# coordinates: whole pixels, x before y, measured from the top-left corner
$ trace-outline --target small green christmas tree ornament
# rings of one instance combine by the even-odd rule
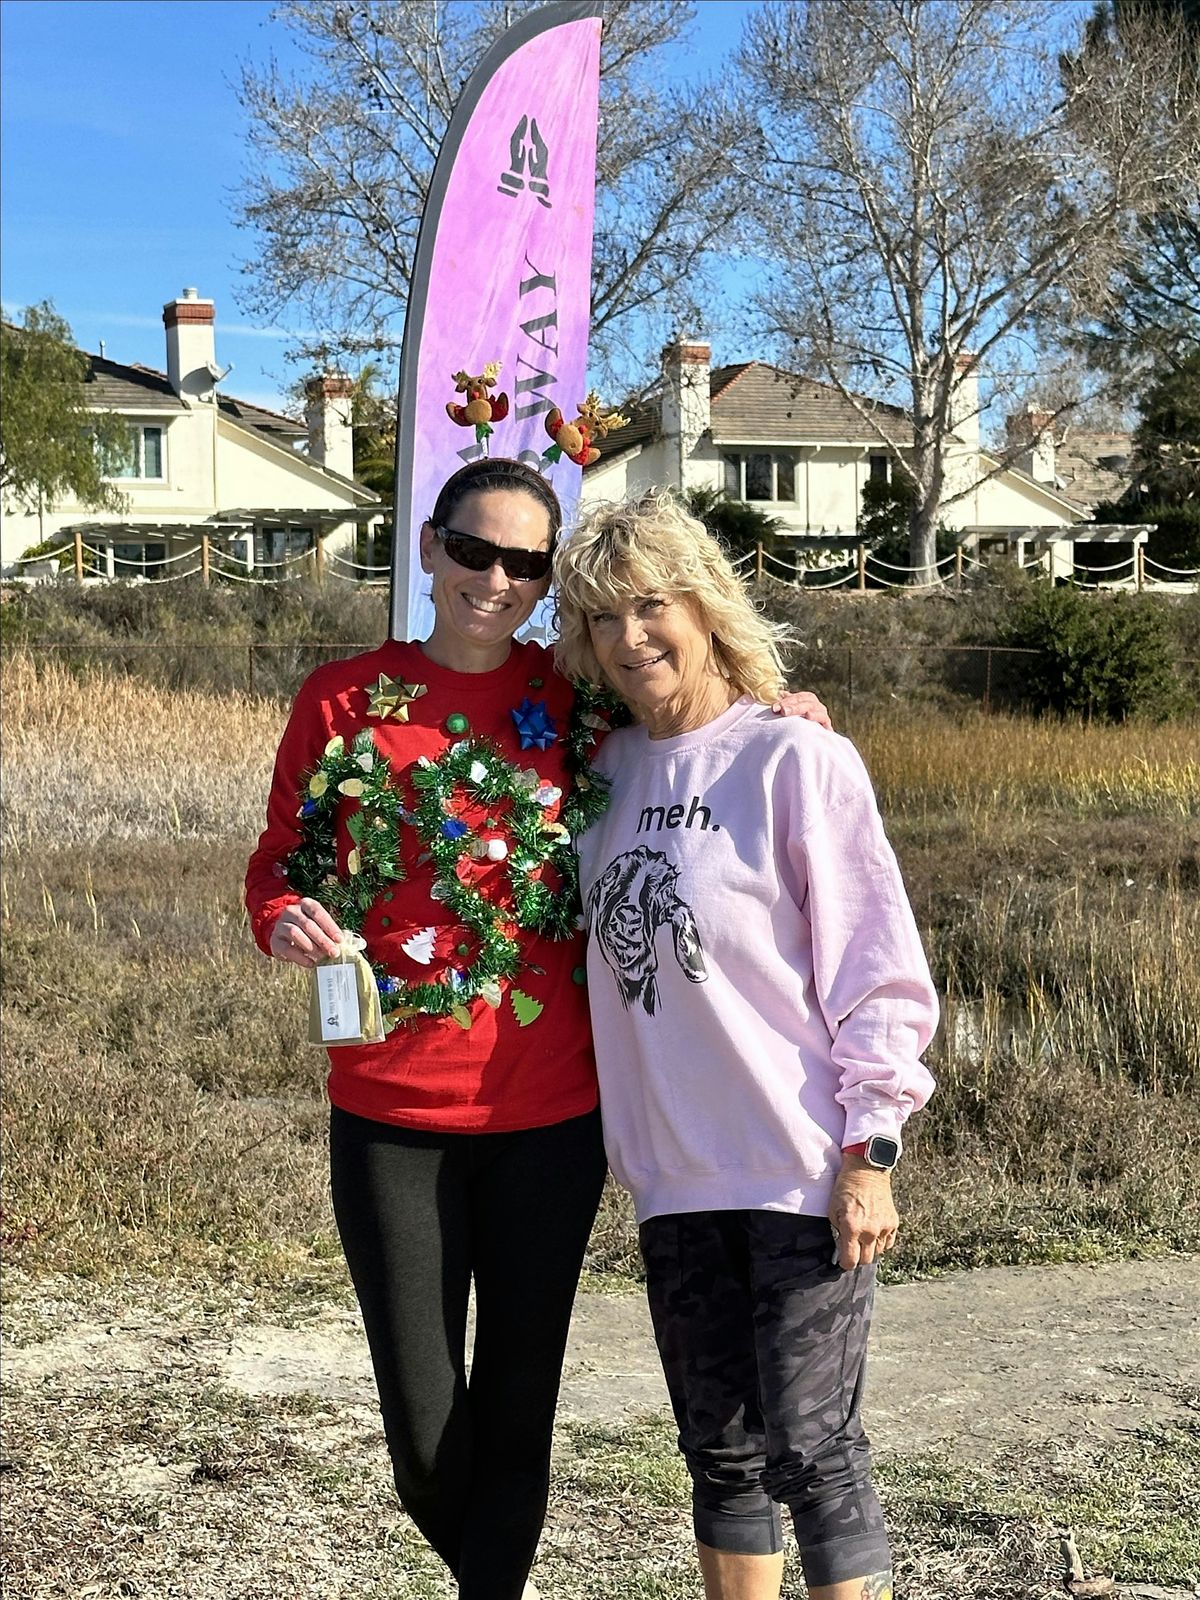
[[[524,1027],[528,1026],[537,1020],[544,1009],[542,1003],[518,988],[511,989],[511,1004],[519,1026]]]

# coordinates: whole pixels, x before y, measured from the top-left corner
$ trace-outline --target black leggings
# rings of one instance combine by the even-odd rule
[[[489,1134],[444,1134],[394,1127],[333,1109],[331,1120],[331,1173],[335,1217],[366,1328],[398,1494],[405,1509],[457,1578],[461,1600],[518,1600],[531,1567],[546,1512],[553,1423],[572,1303],[605,1172],[599,1112],[539,1129]],[[476,1331],[470,1379],[466,1376],[465,1347],[468,1294],[475,1279]]]
[[[890,1571],[891,1557],[881,1508],[871,1481],[868,1444],[859,1414],[875,1275],[873,1266],[843,1271],[835,1264],[833,1233],[827,1218],[768,1211],[734,1210],[658,1215],[642,1223],[640,1233],[656,1339],[680,1431],[679,1442],[693,1480],[693,1522],[698,1541],[717,1550],[764,1555],[783,1550],[779,1502],[792,1512],[806,1582],[810,1589]]]

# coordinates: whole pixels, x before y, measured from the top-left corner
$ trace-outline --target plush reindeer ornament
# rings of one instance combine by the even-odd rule
[[[581,467],[586,467],[599,459],[600,452],[592,443],[593,439],[603,439],[609,432],[626,425],[627,419],[614,409],[603,409],[596,391],[589,391],[586,400],[578,407],[579,414],[573,422],[567,423],[557,407],[548,414],[545,424],[546,431],[554,442],[544,454],[543,460],[555,462],[563,455]]]
[[[461,427],[474,426],[477,442],[482,443],[493,431],[491,424],[506,419],[509,409],[509,400],[506,394],[492,396],[489,391],[497,384],[501,362],[490,362],[478,376],[472,376],[462,369],[453,375],[457,392],[466,395],[466,403],[449,402],[446,407],[447,415]]]

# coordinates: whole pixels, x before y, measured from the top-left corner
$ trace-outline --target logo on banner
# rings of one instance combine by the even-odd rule
[[[510,137],[510,157],[509,170],[501,174],[497,192],[514,199],[525,186],[536,197],[539,204],[548,209],[552,208],[548,178],[548,148],[538,128],[536,118],[521,117]]]

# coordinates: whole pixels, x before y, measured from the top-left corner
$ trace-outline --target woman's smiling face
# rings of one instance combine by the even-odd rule
[[[457,670],[476,671],[503,664],[513,637],[547,593],[550,579],[526,580],[508,578],[498,560],[481,572],[457,564],[447,553],[433,526],[427,522],[421,530],[420,550],[423,570],[432,577],[432,597],[437,619],[430,642],[442,664]],[[491,489],[469,493],[458,502],[450,520],[454,529],[500,547],[547,551],[551,542],[548,511],[535,497],[520,490]]]
[[[588,614],[588,627],[593,650],[605,677],[643,722],[653,726],[677,707],[704,698],[713,677],[711,659],[712,635],[692,597],[652,594],[615,602],[612,610],[601,610]]]

